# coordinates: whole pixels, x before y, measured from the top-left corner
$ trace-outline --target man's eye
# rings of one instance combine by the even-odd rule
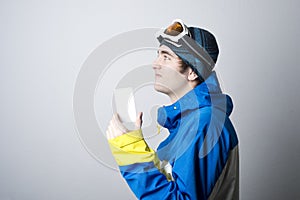
[[[170,57],[166,55],[164,55],[164,60],[170,60]]]

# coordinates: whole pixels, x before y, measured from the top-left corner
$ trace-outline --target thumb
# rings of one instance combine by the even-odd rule
[[[137,115],[135,126],[136,126],[136,129],[141,129],[142,123],[143,121],[142,120],[143,112],[139,112]]]

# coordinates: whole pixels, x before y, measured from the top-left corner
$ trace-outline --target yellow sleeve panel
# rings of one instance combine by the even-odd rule
[[[112,152],[118,165],[121,166],[130,165],[130,164],[146,162],[150,162],[152,161],[156,163],[157,159],[155,151],[149,147],[143,137],[141,129],[133,131],[132,131],[117,137],[109,140],[109,144]]]

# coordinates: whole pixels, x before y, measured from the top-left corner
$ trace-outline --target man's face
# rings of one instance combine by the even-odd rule
[[[174,95],[180,95],[185,91],[187,87],[189,87],[187,79],[187,73],[189,72],[181,72],[182,70],[182,60],[168,47],[164,45],[163,45],[159,47],[158,51],[158,55],[156,59],[153,64],[153,68],[155,73],[155,82],[154,87],[156,91],[161,92],[170,96],[171,94]]]

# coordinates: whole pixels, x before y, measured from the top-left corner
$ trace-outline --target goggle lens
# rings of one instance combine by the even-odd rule
[[[183,32],[183,28],[182,24],[178,22],[175,22],[167,28],[164,32],[166,34],[172,36],[176,36]]]

